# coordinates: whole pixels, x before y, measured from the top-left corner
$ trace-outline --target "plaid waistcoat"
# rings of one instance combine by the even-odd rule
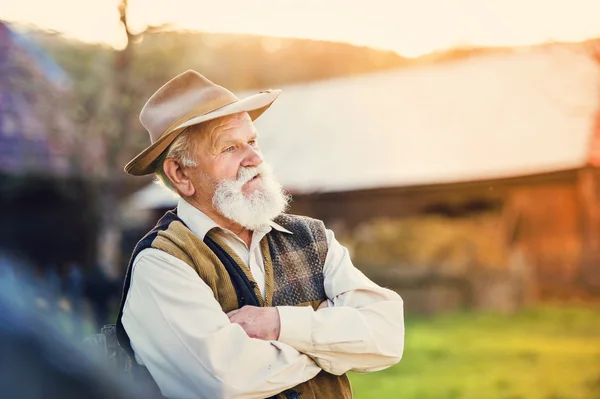
[[[155,248],[166,252],[189,264],[211,289],[225,313],[245,305],[264,306],[312,306],[315,310],[321,302],[327,299],[324,288],[323,268],[328,248],[324,224],[320,221],[302,216],[281,215],[273,221],[294,234],[271,230],[260,243],[265,265],[265,298],[261,293],[248,268],[218,235],[209,232],[203,241],[189,230],[172,210],[163,216],[154,229],[141,240],[134,250],[126,276],[121,308],[117,322],[117,336],[122,347],[133,357],[129,339],[121,323],[122,311],[131,280],[131,269],[134,258],[145,248]],[[344,399],[353,398],[350,384],[346,375],[336,376],[323,371],[310,380],[285,391],[274,397],[278,399]]]

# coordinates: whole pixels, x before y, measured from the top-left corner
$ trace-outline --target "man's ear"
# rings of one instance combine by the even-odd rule
[[[179,162],[174,159],[169,158],[164,160],[163,165],[163,169],[165,173],[171,182],[173,186],[177,189],[178,193],[183,197],[189,197],[195,194],[195,188],[192,183],[190,179],[186,170],[181,166]]]

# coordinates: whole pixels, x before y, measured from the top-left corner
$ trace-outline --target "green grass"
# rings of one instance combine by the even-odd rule
[[[404,357],[399,364],[383,371],[366,374],[350,374],[356,399],[385,399],[389,398],[410,399],[600,399],[600,309],[565,307],[545,307],[523,310],[515,315],[461,313],[428,318],[414,318],[406,320],[406,336]]]

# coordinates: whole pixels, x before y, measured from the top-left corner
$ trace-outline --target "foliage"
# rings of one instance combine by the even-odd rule
[[[408,65],[410,61],[391,51],[379,50],[340,43],[302,39],[280,38],[235,34],[218,34],[183,31],[157,31],[143,34],[133,45],[136,75],[152,81],[158,77],[171,76],[190,68],[198,70],[212,80],[233,90],[255,89],[286,84],[362,73]],[[89,62],[105,59],[115,50],[99,45],[88,45],[59,36],[36,32],[36,38],[62,65],[69,73],[81,76],[81,71],[96,67]]]
[[[198,70],[212,80],[234,91],[274,88],[287,84],[354,74],[397,67],[405,64],[406,60],[393,52],[354,46],[349,44],[297,39],[284,39],[245,35],[153,31],[135,37],[126,50],[117,50],[101,45],[91,45],[67,39],[59,35],[35,31],[29,34],[50,53],[72,79],[72,109],[82,140],[78,149],[85,164],[93,164],[94,168],[88,169],[85,173],[102,176],[122,176],[122,166],[149,143],[147,134],[138,120],[139,111],[152,93],[169,79],[187,69]],[[119,56],[128,64],[120,65]],[[124,82],[116,83],[125,74]]]
[[[600,315],[599,309],[568,307],[545,307],[525,310],[513,316],[490,314],[459,313],[428,319],[409,319],[406,323],[406,340],[403,360],[397,365],[383,371],[371,374],[350,374],[356,399],[519,399],[595,399],[600,397]]]

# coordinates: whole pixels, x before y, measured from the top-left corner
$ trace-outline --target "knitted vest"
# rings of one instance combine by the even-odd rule
[[[154,248],[168,253],[187,263],[211,289],[225,313],[245,305],[262,306],[312,306],[315,310],[321,302],[327,299],[324,289],[323,267],[327,251],[327,243],[324,225],[319,221],[305,217],[281,215],[274,221],[294,234],[271,230],[260,243],[264,259],[265,281],[265,298],[261,293],[249,270],[235,253],[218,236],[209,232],[203,241],[189,230],[173,211],[168,211],[152,230],[140,241],[133,252],[126,276],[121,307],[117,321],[117,335],[120,344],[133,358],[133,351],[121,321],[124,304],[131,281],[131,269],[134,258],[145,248]],[[272,398],[280,399],[340,399],[353,398],[347,375],[337,376],[322,371],[310,380],[285,391]]]

